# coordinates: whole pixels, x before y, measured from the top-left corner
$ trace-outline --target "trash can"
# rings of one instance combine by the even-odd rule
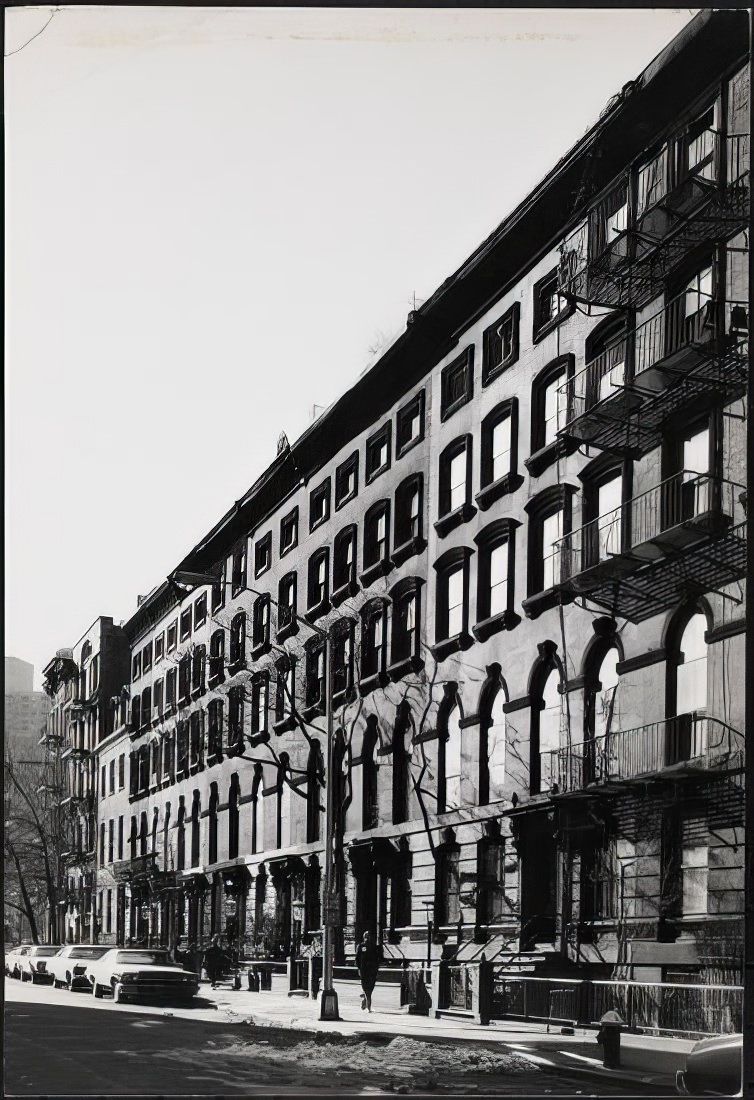
[[[249,967],[247,978],[248,984],[248,990],[254,992],[259,992],[259,976],[255,967]]]

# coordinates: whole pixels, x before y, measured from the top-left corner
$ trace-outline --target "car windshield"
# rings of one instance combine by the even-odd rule
[[[103,955],[108,948],[94,947],[76,947],[71,950],[68,956],[72,958],[91,959],[98,959]]]
[[[31,952],[34,956],[52,956],[57,954],[60,950],[60,946],[41,946],[37,947],[34,947]]]
[[[172,964],[166,952],[160,951],[138,950],[120,951],[116,959],[117,963],[134,964],[159,965],[163,966]]]

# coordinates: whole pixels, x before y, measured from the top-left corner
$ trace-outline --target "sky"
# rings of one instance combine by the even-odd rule
[[[156,587],[271,462],[282,430],[293,442],[311,422],[313,409],[333,402],[405,327],[407,312],[430,296],[598,118],[609,99],[642,70],[695,13],[683,10],[192,8],[111,6],[5,8],[6,208],[5,490],[6,494],[6,653],[34,663],[37,679],[58,648],[73,646],[99,614],[127,621],[142,595]]]

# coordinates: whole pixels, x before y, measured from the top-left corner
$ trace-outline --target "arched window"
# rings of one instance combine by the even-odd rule
[[[575,361],[572,355],[562,356],[546,366],[533,381],[532,388],[531,453],[525,463],[533,476],[538,476],[561,454],[565,452],[557,433],[567,424],[569,409],[568,384],[573,377]]]
[[[298,631],[298,625],[296,619],[297,597],[297,575],[294,571],[281,578],[279,583],[278,594],[278,621],[277,638],[280,643]]]
[[[270,644],[270,610],[271,604],[269,595],[264,594],[258,597],[253,606],[252,621],[252,653],[255,658],[268,651]]]
[[[499,665],[492,665],[488,671],[488,678],[482,692],[479,710],[480,715],[479,768],[479,801],[481,805],[500,800],[504,795],[506,744],[506,720],[504,705],[506,701],[506,692]]]
[[[367,829],[376,828],[379,824],[378,781],[376,754],[378,743],[377,721],[375,716],[370,716],[367,721],[362,744],[361,758],[362,762],[362,828]]]
[[[246,614],[242,611],[236,614],[231,621],[230,635],[229,670],[234,671],[245,667]]]
[[[378,577],[389,571],[392,565],[389,561],[390,549],[389,529],[390,513],[390,501],[382,500],[375,503],[366,513],[364,528],[363,569],[361,580],[365,587]]]
[[[200,841],[201,815],[200,792],[194,789],[193,795],[191,821],[191,866],[194,867],[198,866],[200,862]]]
[[[209,682],[210,686],[220,683],[224,678],[225,638],[225,631],[221,628],[213,632],[210,641],[209,676]]]
[[[318,550],[310,557],[308,567],[308,590],[307,613],[310,620],[317,617],[329,609],[329,550],[326,546]]]
[[[321,792],[322,788],[321,779],[324,773],[321,750],[317,742],[312,742],[307,763],[307,791],[306,795],[307,809],[307,843],[315,842],[320,839],[321,805]]]
[[[558,777],[558,762],[557,755],[560,748],[560,735],[563,698],[560,693],[560,669],[555,657],[556,646],[552,643],[543,643],[541,647],[541,657],[533,677],[531,696],[530,755],[530,793],[538,793],[549,790]]]
[[[355,594],[358,588],[356,580],[356,525],[350,525],[338,533],[334,541],[333,556],[333,570],[331,602],[336,605],[340,604],[347,596]]]
[[[671,649],[668,660],[667,673],[666,712],[669,720],[666,725],[666,764],[703,757],[707,747],[707,714],[708,697],[707,642],[704,638],[709,625],[704,611],[695,609],[681,615],[671,631]]]
[[[458,701],[456,682],[449,682],[444,685],[444,697],[439,706],[437,728],[437,813],[443,813],[461,805],[461,783],[462,769],[461,730],[459,721],[462,716]]]
[[[133,697],[131,705],[131,730],[134,732],[138,731],[141,727],[141,695],[137,695]]]
[[[205,689],[206,665],[206,646],[203,644],[195,646],[192,658],[192,693],[194,697],[204,693]]]
[[[472,435],[467,434],[449,444],[440,455],[439,464],[439,517],[435,524],[439,537],[444,537],[450,530],[469,519],[476,512],[471,503]]]
[[[186,815],[185,798],[182,794],[179,798],[179,807],[177,821],[176,863],[177,870],[185,870],[185,819]],[[135,830],[135,819],[132,818],[132,822]]]
[[[240,789],[238,773],[234,773],[231,777],[228,799],[228,859],[235,859],[239,853],[239,809]]]
[[[377,681],[385,677],[387,640],[387,602],[382,598],[375,598],[361,608],[362,621],[361,642],[361,687],[377,685]]]
[[[218,858],[218,805],[219,800],[218,789],[218,784],[214,781],[210,786],[209,810],[208,825],[208,860],[209,864],[213,864],[217,862]]]
[[[237,754],[243,752],[245,725],[245,692],[243,686],[238,685],[232,688],[228,695],[228,751],[229,755]]]
[[[411,714],[409,705],[405,701],[397,707],[393,732],[392,745],[392,824],[399,824],[408,820],[409,813],[410,756],[406,742],[411,735]]]
[[[396,490],[394,524],[394,545],[393,560],[397,565],[424,548],[423,533],[423,476],[420,472],[406,479]]]
[[[460,847],[456,841],[454,830],[450,828],[443,830],[443,842],[435,851],[435,902],[434,906],[435,926],[439,928],[456,925],[461,918],[460,901],[460,874],[459,870],[460,854]]]
[[[405,578],[393,587],[390,594],[393,602],[392,617],[391,658],[390,674],[395,679],[409,671],[417,671],[422,667],[420,630],[421,612],[421,591],[422,579],[418,577]]]
[[[254,767],[254,773],[251,792],[251,849],[252,855],[263,849],[261,801],[263,793],[263,771],[261,763],[256,763]]]
[[[280,848],[289,845],[291,831],[290,812],[291,808],[290,767],[288,753],[280,753],[277,778],[276,805],[276,847]]]

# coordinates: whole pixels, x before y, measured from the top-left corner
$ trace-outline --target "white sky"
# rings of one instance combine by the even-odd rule
[[[203,8],[62,7],[43,30],[52,8],[6,9],[6,471],[6,653],[34,662],[37,675],[59,647],[73,645],[99,613],[127,619],[138,596],[156,586],[272,460],[281,430],[293,441],[308,425],[313,404],[329,405],[370,362],[370,349],[402,330],[413,300],[425,300],[595,121],[609,98],[638,73],[692,17],[692,11],[207,9]]]

